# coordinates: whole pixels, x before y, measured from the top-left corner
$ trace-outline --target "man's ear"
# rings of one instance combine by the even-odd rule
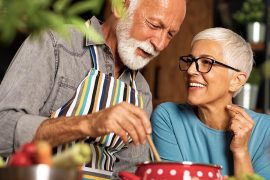
[[[229,89],[231,92],[235,92],[237,91],[246,83],[247,79],[246,73],[242,72],[236,72],[232,77],[232,79],[230,81],[230,85]]]
[[[120,18],[124,16],[125,16],[125,15],[130,3],[130,0],[112,0],[112,11],[114,15],[116,18]]]

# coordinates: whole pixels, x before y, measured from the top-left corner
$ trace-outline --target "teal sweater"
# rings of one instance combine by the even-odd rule
[[[188,161],[200,163],[216,164],[222,166],[222,175],[233,175],[233,161],[232,154],[230,150],[230,144],[232,137],[231,131],[220,131],[208,127],[198,119],[191,106],[187,104],[163,103],[157,107],[153,113],[151,118],[153,129],[153,139],[159,153],[163,160],[180,162],[184,161]],[[256,173],[262,176],[266,179],[270,179],[270,115],[260,114],[250,110],[246,110],[255,123],[248,146],[252,162],[253,167]]]

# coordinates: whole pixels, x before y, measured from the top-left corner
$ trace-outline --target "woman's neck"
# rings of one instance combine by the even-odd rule
[[[209,127],[214,129],[221,130],[227,130],[230,122],[228,121],[230,121],[226,108],[226,106],[222,106],[218,108],[213,106],[211,107],[207,106],[200,107],[202,106],[198,106],[195,110],[196,113],[200,120]]]

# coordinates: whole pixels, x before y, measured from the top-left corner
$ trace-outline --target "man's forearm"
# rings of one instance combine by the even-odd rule
[[[83,116],[79,116],[81,117],[75,116],[77,117],[61,117],[52,119],[48,119],[43,122],[38,129],[34,137],[33,141],[40,140],[45,140],[49,142],[52,146],[56,146],[62,144],[73,141],[74,140],[81,139],[86,137],[86,135],[82,129],[86,127],[82,127],[83,122],[88,120]]]

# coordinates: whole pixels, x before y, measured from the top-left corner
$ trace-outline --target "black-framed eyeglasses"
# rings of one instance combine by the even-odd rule
[[[231,69],[235,71],[240,72],[240,70],[232,67],[230,66],[213,59],[212,59],[208,57],[202,57],[196,58],[190,55],[186,56],[181,56],[179,59],[179,67],[181,71],[187,71],[193,62],[195,62],[196,68],[197,71],[203,73],[208,73],[211,69],[213,65],[213,64],[217,64],[227,68]]]

